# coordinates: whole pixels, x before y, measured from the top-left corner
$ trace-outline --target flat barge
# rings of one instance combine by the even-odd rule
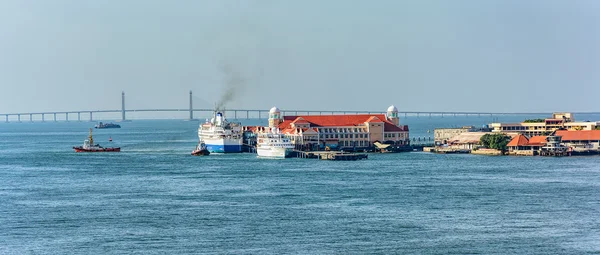
[[[364,153],[348,153],[329,151],[313,151],[309,152],[303,151],[293,151],[290,155],[290,157],[299,158],[308,158],[325,160],[344,161],[353,161],[365,159],[368,159],[368,154]]]

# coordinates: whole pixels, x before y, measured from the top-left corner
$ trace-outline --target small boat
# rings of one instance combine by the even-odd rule
[[[117,124],[111,123],[105,123],[99,122],[96,126],[95,124],[95,128],[99,129],[106,128],[121,128],[121,126]]]
[[[89,136],[88,139],[84,140],[84,142],[82,146],[73,147],[73,149],[77,152],[120,152],[120,147],[107,148],[103,147],[98,144],[94,144],[93,138],[92,135],[92,129],[90,128]]]
[[[194,151],[192,151],[191,155],[198,156],[206,156],[210,155],[210,153],[206,146],[204,142],[199,142],[199,143]]]

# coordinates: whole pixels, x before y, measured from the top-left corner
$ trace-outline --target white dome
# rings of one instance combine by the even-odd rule
[[[269,112],[272,113],[280,113],[280,112],[279,108],[275,107],[271,108]]]
[[[398,109],[393,105],[392,105],[386,110],[389,112],[398,112]]]

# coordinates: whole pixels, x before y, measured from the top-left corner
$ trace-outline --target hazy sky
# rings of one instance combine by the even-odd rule
[[[194,91],[197,108],[212,107],[228,91],[234,91],[232,101],[226,103],[227,108],[254,108],[267,109],[275,105],[283,109],[384,110],[393,103],[401,110],[434,111],[494,111],[498,112],[569,111],[600,111],[600,1],[592,0],[497,0],[410,1],[288,0],[241,1],[163,0],[0,0],[0,113],[57,110],[120,109],[120,91],[127,93],[127,108],[186,108],[189,89]]]

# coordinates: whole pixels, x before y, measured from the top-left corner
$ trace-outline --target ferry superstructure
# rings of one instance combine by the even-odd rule
[[[243,135],[242,131],[242,127],[240,123],[228,122],[222,112],[216,111],[213,118],[211,120],[201,124],[198,129],[198,134],[199,140],[205,144],[207,150],[211,153],[238,153],[242,152]]]
[[[288,157],[293,150],[294,146],[290,139],[286,137],[282,134],[277,131],[279,130],[274,128],[270,132],[260,133],[257,136],[257,145],[256,150],[258,157],[275,158],[284,158]]]

